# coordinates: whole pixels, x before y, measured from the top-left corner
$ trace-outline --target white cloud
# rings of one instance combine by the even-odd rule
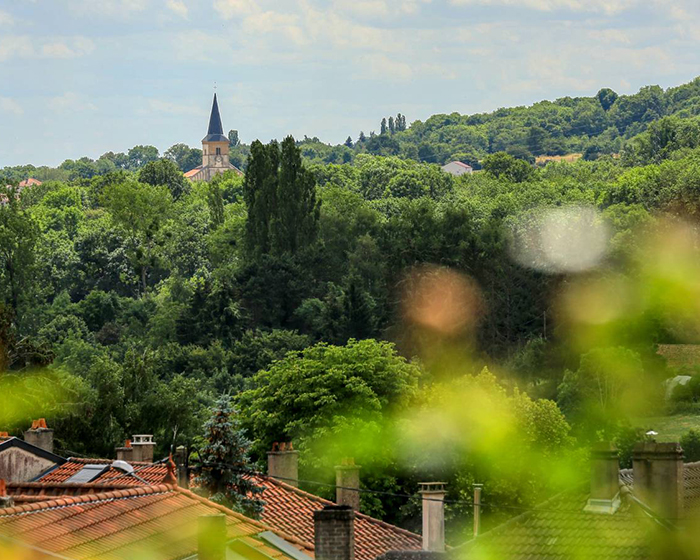
[[[148,101],[148,111],[174,115],[202,115],[207,113],[201,106],[181,104],[162,99],[152,99]]]
[[[45,58],[75,58],[87,55],[94,51],[94,44],[90,39],[83,37],[76,37],[66,41],[59,41],[44,44],[41,48],[41,56]]]
[[[72,11],[81,16],[91,16],[95,15],[112,18],[127,18],[132,14],[145,11],[149,6],[151,0],[71,0],[69,5]]]
[[[3,26],[10,26],[14,24],[15,20],[13,16],[7,12],[5,11],[0,10],[0,27]]]
[[[187,6],[183,0],[167,0],[166,4],[167,8],[179,16],[186,19],[188,17],[189,11]]]
[[[22,107],[18,102],[13,99],[6,97],[0,97],[0,111],[17,115],[21,115],[25,112]]]
[[[244,30],[253,36],[271,34],[269,35],[281,34],[293,42],[297,45],[304,45],[310,42],[304,31],[298,24],[298,17],[294,15],[279,13],[272,11],[264,11],[266,12],[255,13],[245,18],[243,25]]]
[[[51,59],[62,58],[74,58],[84,56],[93,52],[95,47],[93,41],[85,37],[60,38],[55,40],[50,39],[43,44],[26,35],[20,36],[8,36],[0,38],[0,61],[18,58],[47,58]]]
[[[0,61],[8,60],[14,58],[24,58],[32,56],[34,51],[32,42],[28,36],[7,36],[3,37],[0,37]]]
[[[220,15],[226,19],[230,19],[247,15],[261,11],[256,0],[214,0],[214,8]]]
[[[619,13],[639,4],[640,0],[450,0],[450,3],[457,6],[464,5],[509,6],[521,7],[541,11],[568,10],[579,12],[601,12],[610,15]]]
[[[395,81],[405,81],[410,80],[413,76],[413,71],[410,65],[404,62],[391,59],[383,54],[371,54],[360,57],[360,67],[368,70],[371,77],[379,79]]]
[[[96,106],[92,103],[87,101],[84,97],[73,92],[67,92],[62,95],[50,98],[48,102],[48,107],[53,111],[59,113],[75,113],[84,112],[87,110],[92,111],[96,110]]]

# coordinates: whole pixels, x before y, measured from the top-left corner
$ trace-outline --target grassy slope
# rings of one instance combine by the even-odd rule
[[[679,415],[643,418],[635,420],[634,424],[646,430],[652,429],[660,434],[655,438],[659,441],[679,441],[682,435],[692,428],[700,431],[700,414],[681,414]]]

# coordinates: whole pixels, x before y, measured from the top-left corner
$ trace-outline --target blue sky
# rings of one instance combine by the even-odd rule
[[[410,122],[438,113],[472,113],[570,95],[592,95],[603,86],[631,94],[644,85],[676,86],[700,75],[700,2],[693,0],[0,0],[0,167],[27,163],[57,165],[66,158],[97,157],[106,151],[124,151],[136,144],[154,144],[162,151],[180,141],[197,147],[205,131],[215,81],[225,129],[237,128],[243,141],[310,135],[333,143],[378,129],[382,116],[403,112]]]

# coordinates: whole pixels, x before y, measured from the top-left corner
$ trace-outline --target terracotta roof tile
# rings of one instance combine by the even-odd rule
[[[255,483],[264,488],[261,498],[265,501],[261,521],[290,534],[311,545],[314,541],[314,531],[313,512],[333,503],[280,481],[268,478],[256,477]],[[357,560],[371,560],[390,550],[422,550],[422,536],[362,514],[358,513],[355,520],[355,556]]]
[[[184,177],[189,178],[193,176],[194,176],[201,171],[203,167],[201,166],[197,166],[191,170],[184,173]]]
[[[309,550],[313,550],[314,536],[313,512],[333,503],[280,481],[264,477],[256,477],[255,483],[265,488],[261,497],[265,504],[261,519],[264,523],[297,539]],[[356,560],[371,560],[390,550],[420,550],[422,546],[422,536],[362,514],[357,513],[355,524]],[[89,484],[67,486],[65,492],[60,491],[62,484],[87,464],[111,464],[113,460],[72,458],[64,464],[42,477],[38,482],[46,487],[43,495],[82,495],[92,487],[105,489],[144,486],[143,482],[112,467]],[[135,473],[149,484],[160,484],[167,474],[167,465],[132,462],[132,466],[139,470]],[[15,485],[11,492],[18,496],[32,496],[35,490],[25,485]],[[21,499],[31,504],[32,499]]]
[[[583,512],[589,495],[582,489],[576,489],[562,494],[484,534],[455,550],[462,559],[496,558],[503,560],[530,558],[546,558],[552,560],[568,560],[572,558],[641,559],[650,559],[649,526],[643,517],[633,514],[626,505],[613,515],[605,515]]]
[[[148,553],[150,558],[165,560],[181,558],[196,552],[197,520],[199,516],[219,512],[226,514],[226,524],[229,539],[245,539],[245,543],[274,558],[287,558],[285,554],[263,542],[257,535],[262,532],[271,530],[306,553],[313,551],[293,537],[213,503],[188,491],[167,485],[156,485],[133,488],[124,488],[102,493],[67,497],[20,505],[10,508],[0,509],[0,532],[58,554],[78,560],[89,559],[110,560],[134,558],[143,553]]]
[[[116,482],[120,485],[143,486],[144,482],[148,484],[158,484],[162,483],[167,474],[167,464],[163,463],[129,462],[137,472],[133,473],[143,480],[126,474],[121,469],[110,468],[91,482],[98,483]],[[42,476],[38,481],[45,483],[64,483],[88,464],[98,464],[111,465],[114,461],[110,459],[70,458],[62,465]]]

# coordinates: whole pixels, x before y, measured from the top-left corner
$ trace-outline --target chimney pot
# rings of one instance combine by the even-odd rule
[[[617,449],[609,442],[597,444],[593,449],[591,455],[591,476],[590,497],[584,509],[587,513],[614,514],[620,506],[619,460]]]
[[[6,483],[4,479],[0,479],[0,509],[5,508],[14,507],[14,502],[13,497],[7,495]]]
[[[420,483],[420,493],[422,497],[423,542],[423,550],[434,552],[445,552],[445,524],[444,501],[446,494],[445,487],[447,483],[441,482],[427,482],[425,483]]]
[[[360,505],[360,477],[359,475],[361,467],[355,464],[354,458],[342,458],[341,465],[335,466],[336,476],[336,501],[338,505],[343,505],[351,507],[355,511],[359,511]]]
[[[198,518],[198,560],[225,560],[226,556],[226,542],[227,538],[226,525],[226,516],[223,514],[216,514],[212,515],[203,515]]]
[[[131,446],[133,449],[132,456],[132,460],[153,463],[155,444],[153,440],[153,435],[149,434],[132,435],[132,441]]]
[[[32,427],[28,430],[24,432],[24,440],[28,443],[52,453],[54,450],[54,434],[53,430],[48,428],[45,419],[41,418],[32,422]]]
[[[285,444],[274,443],[272,449],[268,454],[268,475],[273,478],[277,478],[286,483],[296,487],[298,486],[298,452],[294,450],[290,444],[288,448]]]
[[[354,525],[355,513],[350,506],[327,506],[321,510],[314,511],[313,515],[314,523],[314,550],[315,560],[354,560],[355,556]]]

